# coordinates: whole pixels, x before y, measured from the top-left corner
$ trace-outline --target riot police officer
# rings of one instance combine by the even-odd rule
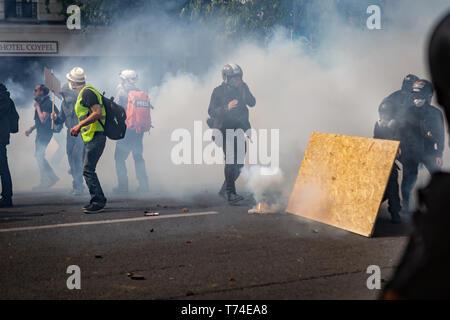
[[[222,145],[226,160],[225,169],[225,180],[219,193],[223,197],[227,199],[230,203],[236,203],[244,198],[236,193],[235,182],[239,176],[243,166],[242,155],[238,156],[238,144],[245,144],[245,137],[238,134],[235,136],[227,135],[227,131],[235,132],[240,129],[246,131],[251,128],[249,120],[249,112],[248,107],[255,107],[256,101],[248,86],[243,80],[243,72],[240,66],[236,64],[226,64],[222,71],[222,76],[223,80],[222,84],[214,89],[212,94],[208,111],[211,118],[209,120],[210,127],[220,130],[223,137],[223,143]],[[227,145],[234,146],[234,159],[227,159]],[[232,140],[227,143],[228,138]]]
[[[418,170],[420,164],[424,165],[430,174],[439,170],[442,165],[442,160],[444,145],[444,125],[443,116],[440,110],[431,105],[431,101],[433,96],[434,91],[431,83],[426,80],[418,80],[413,84],[412,93],[412,105],[407,110],[401,130],[402,152],[400,160],[403,166],[402,196],[403,200],[402,208],[405,214],[409,209],[410,194],[417,180]]]

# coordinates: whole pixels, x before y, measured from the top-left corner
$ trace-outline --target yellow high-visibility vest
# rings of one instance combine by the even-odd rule
[[[105,123],[106,115],[106,111],[102,101],[102,99],[100,94],[92,85],[88,84],[79,92],[75,108],[75,112],[77,116],[79,123],[85,119],[89,116],[91,112],[89,108],[82,105],[82,97],[84,90],[88,89],[95,93],[102,108],[102,118],[94,123],[87,126],[81,127],[81,135],[84,142],[89,142],[93,139],[95,132],[100,132],[104,131],[102,124],[98,122],[102,120],[103,126]]]

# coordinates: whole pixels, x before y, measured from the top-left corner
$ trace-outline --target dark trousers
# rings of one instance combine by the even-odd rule
[[[226,136],[226,132],[222,132],[223,136],[223,149],[225,160],[225,166],[224,170],[225,180],[222,186],[220,193],[236,194],[236,190],[235,183],[239,176],[244,165],[245,156],[247,149],[246,141],[245,140],[245,136],[241,135],[235,136],[234,138],[230,136],[228,137]],[[227,157],[227,138],[234,146],[234,154],[232,158]],[[243,143],[244,147],[244,153],[239,155],[238,145]]]
[[[67,132],[66,151],[67,155],[71,174],[73,178],[73,190],[79,190],[83,188],[83,153],[84,143],[81,136],[75,137],[70,135],[70,131]]]
[[[140,134],[133,130],[127,130],[124,139],[117,141],[115,152],[115,164],[118,181],[118,185],[119,189],[128,190],[128,178],[126,164],[126,160],[131,152],[135,163],[136,176],[138,180],[140,188],[148,189],[148,179],[146,171],[145,162],[143,156],[143,133]]]
[[[99,160],[104,150],[106,143],[106,136],[103,134],[96,134],[93,139],[89,142],[84,144],[83,159],[83,175],[91,196],[90,204],[95,204],[100,206],[104,206],[107,200],[105,197],[96,173],[96,167]]]
[[[388,209],[391,214],[391,215],[395,215],[399,213],[401,209],[399,190],[398,178],[399,176],[398,171],[399,169],[395,163],[394,164],[391,174],[389,178],[385,193],[383,198],[383,202],[388,199]]]
[[[1,194],[2,198],[8,199],[12,197],[13,194],[12,189],[12,182],[8,164],[7,156],[7,152],[6,145],[4,144],[0,144],[0,173],[2,189],[2,193]]]
[[[421,158],[404,158],[401,160],[403,167],[403,177],[401,189],[402,189],[403,207],[406,210],[408,210],[411,192],[417,180],[419,164],[421,163],[424,165],[430,174],[432,174],[440,169],[437,165],[435,161],[435,157],[424,156]]]
[[[41,184],[44,184],[50,180],[55,180],[58,178],[49,164],[45,157],[46,153],[46,149],[50,142],[52,138],[53,134],[52,132],[47,132],[37,131],[35,143],[35,157],[37,161],[39,167],[41,180]]]

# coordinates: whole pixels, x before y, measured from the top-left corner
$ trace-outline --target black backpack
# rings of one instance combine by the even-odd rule
[[[125,109],[121,106],[115,103],[113,98],[108,99],[104,95],[101,95],[103,104],[105,108],[106,113],[106,117],[105,124],[102,123],[102,121],[99,121],[104,129],[105,135],[109,138],[113,140],[119,140],[124,138],[127,128],[125,120],[126,120],[126,113]]]
[[[9,118],[10,132],[14,134],[19,132],[19,118],[20,118],[18,113],[13,102],[11,102],[11,109],[9,114]]]

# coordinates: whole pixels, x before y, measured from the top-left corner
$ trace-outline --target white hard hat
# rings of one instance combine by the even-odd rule
[[[78,83],[82,83],[86,82],[86,77],[83,69],[79,67],[74,67],[66,76],[66,78],[71,81]]]
[[[136,71],[127,69],[128,70],[123,70],[119,75],[122,80],[129,80],[133,82],[137,81],[138,77]]]

